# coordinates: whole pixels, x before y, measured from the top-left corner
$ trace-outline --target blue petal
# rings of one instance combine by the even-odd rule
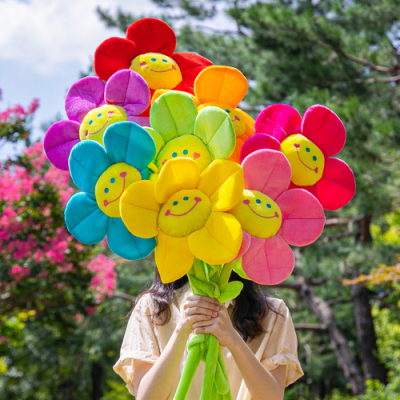
[[[150,172],[148,168],[147,167],[140,171],[140,172],[142,180],[148,180],[150,175]]]
[[[138,260],[147,257],[152,252],[156,245],[155,238],[147,239],[139,238],[131,234],[127,229],[120,218],[110,218],[107,233],[107,242],[109,247],[114,253],[123,258],[130,260]]]
[[[155,156],[156,151],[156,147],[153,139],[147,131],[136,123],[128,121],[111,124],[106,130],[103,137],[104,145],[107,151],[108,156],[112,163],[126,162],[140,171],[148,165],[152,161]]]
[[[98,179],[101,175],[111,164],[103,147],[95,141],[91,140],[84,140],[76,144],[71,151],[69,158],[69,168],[72,179],[78,188],[85,192],[93,193]]]
[[[66,224],[68,230],[76,239],[85,244],[96,244],[103,240],[106,235],[109,217],[104,214],[99,208],[96,202],[85,193],[80,193],[73,195],[67,204],[64,215]]]

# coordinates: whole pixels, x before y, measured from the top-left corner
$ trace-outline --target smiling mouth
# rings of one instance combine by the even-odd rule
[[[304,166],[309,169],[315,172],[316,173],[318,173],[318,167],[317,167],[314,169],[305,164],[301,159],[300,155],[298,151],[298,148],[301,146],[297,144],[294,144],[295,149],[299,159]]]
[[[85,135],[85,136],[89,136],[94,135],[100,132],[107,124],[110,118],[109,116],[106,121],[102,127],[102,129],[101,127],[98,131],[91,133],[89,133],[87,129]]]
[[[140,63],[140,66],[144,66],[149,70],[153,72],[159,73],[171,71],[176,70],[176,67],[173,65],[172,64],[171,69],[159,71],[158,70],[154,70],[150,68],[146,65],[146,62],[142,62],[144,63]]]
[[[248,206],[251,211],[259,217],[262,218],[266,219],[279,218],[279,214],[275,211],[275,212],[273,216],[263,216],[259,214],[251,208],[251,207],[249,203],[251,202],[247,199],[243,201],[244,204]]]
[[[123,179],[123,187],[121,192],[119,196],[115,199],[111,201],[103,200],[104,207],[106,207],[110,204],[118,200],[122,195],[125,189],[125,179],[127,174],[126,172],[122,172],[121,174],[120,172],[120,177],[124,178]]]
[[[232,122],[239,121],[240,121],[240,118],[236,116],[235,117],[232,121],[231,119]]]
[[[195,203],[189,210],[182,214],[175,214],[171,213],[169,209],[165,212],[165,216],[183,216],[187,214],[192,211],[201,200],[201,198],[197,197],[194,198],[195,202]]]

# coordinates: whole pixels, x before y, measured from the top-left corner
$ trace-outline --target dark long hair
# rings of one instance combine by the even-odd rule
[[[244,279],[237,275],[233,270],[229,281],[241,281],[244,285],[242,291],[236,299],[232,316],[232,321],[233,325],[245,341],[255,338],[264,332],[262,325],[262,321],[269,311],[277,313],[269,303],[266,295],[263,291],[260,286],[249,280]],[[174,291],[184,286],[189,281],[186,275],[174,282],[165,284],[162,281],[156,267],[155,269],[153,282],[150,288],[137,296],[135,306],[144,294],[149,293],[155,305],[155,312],[152,316],[153,320],[160,325],[164,325],[169,322],[171,315],[170,306],[174,299]]]

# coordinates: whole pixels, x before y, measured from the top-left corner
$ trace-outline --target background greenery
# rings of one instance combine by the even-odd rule
[[[304,0],[236,1],[152,0],[162,9],[163,17],[178,33],[178,51],[196,51],[217,64],[235,66],[249,78],[250,89],[242,107],[255,117],[265,106],[278,102],[291,104],[302,113],[312,104],[323,104],[339,115],[347,129],[347,143],[339,156],[353,168],[357,183],[357,194],[350,204],[339,211],[326,213],[327,225],[323,235],[314,245],[296,251],[297,265],[294,275],[278,288],[268,288],[269,295],[282,297],[288,305],[298,330],[300,359],[306,375],[286,390],[285,399],[365,399],[400,399],[400,314],[399,267],[382,271],[379,280],[374,272],[381,264],[396,265],[400,241],[399,183],[400,141],[400,29],[400,0]],[[7,393],[6,399],[132,399],[121,380],[110,368],[117,359],[127,320],[123,318],[130,310],[134,296],[148,284],[154,266],[152,259],[131,263],[117,263],[117,293],[104,300],[92,316],[82,314],[80,320],[63,320],[58,314],[53,322],[46,322],[44,315],[31,318],[21,315],[21,309],[13,310],[2,323],[0,335],[11,336],[13,340],[0,345],[0,393]],[[107,24],[125,30],[130,23],[143,16],[126,14],[121,10],[99,10],[99,17]],[[224,30],[212,25],[212,18],[223,9],[236,29]],[[367,273],[367,278],[345,282],[361,275]],[[70,306],[79,308],[79,302],[72,302]]]

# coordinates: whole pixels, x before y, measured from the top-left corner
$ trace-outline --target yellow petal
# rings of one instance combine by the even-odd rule
[[[185,275],[191,268],[194,260],[194,256],[189,249],[187,237],[175,237],[167,235],[161,231],[160,231],[157,238],[157,245],[155,251],[155,261],[163,283],[167,283],[175,281]]]
[[[188,240],[189,248],[195,257],[210,264],[223,264],[232,261],[237,255],[240,249],[242,240],[242,231],[240,223],[232,215],[224,213],[213,212],[206,224],[205,227],[189,235]]]
[[[234,68],[225,66],[210,66],[212,67],[205,68],[197,77],[194,84],[195,95],[201,104],[213,102],[226,104],[233,108],[237,107],[237,106],[244,97],[247,91],[248,87],[247,79],[245,77],[240,71]]]
[[[196,189],[199,183],[200,175],[199,168],[194,160],[187,158],[175,158],[177,159],[172,159],[166,162],[159,175],[155,188],[155,197],[158,202],[163,204],[174,194],[183,189]]]
[[[151,238],[156,236],[158,231],[158,223],[157,221],[160,208],[160,204],[155,200],[154,193],[155,184],[152,182],[147,180],[143,180],[130,185],[121,198],[120,205],[121,217],[128,230],[135,236],[143,238]]]
[[[244,189],[244,182],[243,171],[240,165],[232,161],[222,160],[215,160],[203,171],[200,177],[200,182],[198,188],[209,197],[213,206],[213,211],[227,211],[234,207],[240,200]]]

